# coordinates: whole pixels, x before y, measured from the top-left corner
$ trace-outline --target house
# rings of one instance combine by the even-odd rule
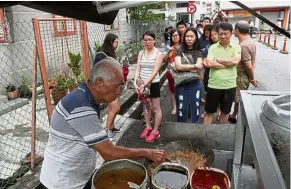
[[[289,30],[290,30],[290,1],[246,1],[242,3],[254,10],[259,14],[263,16],[269,20],[274,23],[277,23],[277,19],[280,18],[283,20],[282,23],[282,28]],[[221,1],[220,6],[223,11],[228,15],[230,24],[234,24],[240,20],[253,20],[256,28],[260,28],[261,23],[259,19],[255,17],[245,10],[242,9],[236,5],[228,1]],[[265,24],[264,29],[268,31],[271,27]]]

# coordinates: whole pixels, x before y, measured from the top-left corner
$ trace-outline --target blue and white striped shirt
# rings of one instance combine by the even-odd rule
[[[79,88],[70,93],[61,100],[57,105],[52,115],[48,142],[44,154],[44,159],[40,176],[40,180],[47,188],[54,189],[62,188],[79,189],[83,187],[88,180],[95,169],[96,159],[97,158],[96,153],[92,145],[100,143],[108,139],[108,135],[102,126],[97,115],[96,109],[97,105],[95,102],[93,97],[85,84],[81,84]]]

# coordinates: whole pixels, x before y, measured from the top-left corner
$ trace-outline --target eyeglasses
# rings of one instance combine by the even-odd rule
[[[179,37],[178,33],[177,35],[172,35],[172,37]]]
[[[148,39],[143,39],[143,42],[146,43],[154,41],[155,40],[150,38]]]

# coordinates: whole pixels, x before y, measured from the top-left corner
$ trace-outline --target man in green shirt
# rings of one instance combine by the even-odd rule
[[[213,119],[213,115],[217,110],[218,106],[221,110],[220,119],[220,123],[225,124],[229,115],[235,97],[236,89],[237,66],[241,59],[241,47],[237,44],[232,43],[230,40],[232,33],[233,28],[231,24],[227,23],[220,23],[217,28],[218,32],[219,42],[212,45],[209,49],[208,55],[204,62],[204,66],[210,68],[208,88],[206,99],[205,111],[204,124],[211,124]]]

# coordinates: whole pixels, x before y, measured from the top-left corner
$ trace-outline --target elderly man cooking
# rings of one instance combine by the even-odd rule
[[[81,189],[89,179],[95,168],[96,160],[96,151],[100,154],[104,160],[112,160],[126,158],[148,158],[157,163],[163,162],[165,158],[164,151],[151,149],[135,149],[116,146],[111,143],[106,132],[102,127],[97,115],[96,109],[96,105],[100,103],[109,103],[115,100],[120,95],[120,86],[123,82],[123,77],[121,69],[118,63],[112,57],[107,57],[99,62],[98,64],[94,65],[90,72],[90,79],[87,85],[83,83],[75,90],[62,99],[57,105],[52,115],[48,142],[44,154],[44,160],[42,166],[40,177],[41,184],[50,189]]]

